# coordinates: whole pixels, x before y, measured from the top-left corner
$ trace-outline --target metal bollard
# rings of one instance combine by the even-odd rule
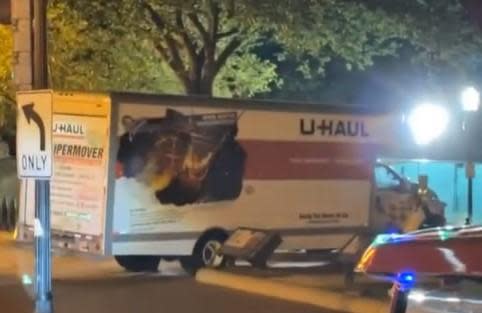
[[[7,219],[8,221],[7,213],[8,215],[7,203],[6,198],[3,198],[0,205],[0,230],[6,230],[7,228]]]
[[[13,199],[12,199],[9,204],[8,207],[8,217],[7,230],[9,231],[13,231],[15,228],[17,222],[18,214],[17,205],[15,200]]]

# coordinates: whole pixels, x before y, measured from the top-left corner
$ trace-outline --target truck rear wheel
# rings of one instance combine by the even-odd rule
[[[115,256],[115,259],[119,265],[129,272],[157,272],[160,260],[160,256],[138,255],[124,255],[122,256]]]
[[[203,267],[212,268],[220,268],[225,266],[227,259],[225,256],[218,254],[224,242],[228,239],[228,235],[220,230],[215,232],[207,233],[202,237],[198,241],[191,256],[184,256],[179,259],[181,265],[185,271],[193,275],[198,270]]]

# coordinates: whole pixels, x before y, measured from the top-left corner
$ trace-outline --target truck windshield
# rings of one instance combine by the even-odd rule
[[[396,189],[401,187],[403,183],[401,177],[387,166],[378,163],[375,167],[375,179],[377,188],[382,189]]]

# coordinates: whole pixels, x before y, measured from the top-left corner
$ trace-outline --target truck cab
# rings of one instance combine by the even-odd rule
[[[376,213],[375,216],[379,223],[389,223],[391,227],[399,231],[412,231],[423,227],[423,224],[427,222],[427,219],[431,219],[430,224],[434,223],[432,220],[436,217],[435,225],[429,226],[443,226],[444,209],[446,204],[440,200],[435,192],[429,188],[422,190],[419,184],[411,181],[397,172],[391,167],[381,162],[377,162],[374,167],[375,208]],[[416,210],[417,204],[417,198],[423,197],[423,208],[420,212]],[[419,194],[423,192],[423,195]]]

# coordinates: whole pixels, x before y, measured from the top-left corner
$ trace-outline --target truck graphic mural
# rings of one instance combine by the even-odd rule
[[[182,205],[196,203],[237,199],[241,192],[243,176],[245,165],[246,153],[236,139],[237,133],[237,113],[233,112],[192,115],[185,115],[173,109],[167,109],[164,117],[156,118],[134,119],[129,116],[123,116],[122,121],[125,133],[121,135],[117,159],[117,177],[133,178],[154,190],[156,199],[162,204]]]

